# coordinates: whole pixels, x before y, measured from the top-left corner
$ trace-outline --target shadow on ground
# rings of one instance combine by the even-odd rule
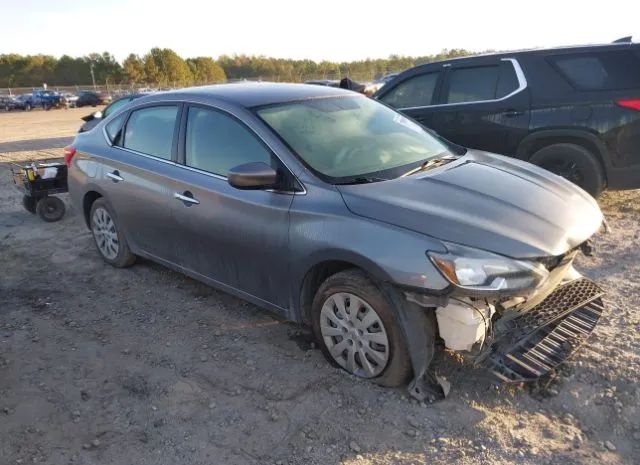
[[[68,145],[73,141],[74,137],[57,137],[53,138],[49,138],[26,140],[12,141],[0,143],[0,153],[7,152],[13,152],[32,151],[53,149],[62,148]]]

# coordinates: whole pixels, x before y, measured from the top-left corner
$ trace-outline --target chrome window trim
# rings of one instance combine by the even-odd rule
[[[518,82],[518,88],[503,97],[496,99],[481,100],[475,101],[450,103],[446,103],[430,105],[398,108],[397,111],[403,111],[430,108],[448,107],[450,106],[474,104],[489,103],[500,102],[508,99],[525,90],[528,86],[527,80],[521,67],[517,60],[514,58],[502,58],[500,61],[510,62],[514,69]],[[452,64],[444,64],[443,67],[450,67]]]
[[[189,100],[177,100],[146,102],[128,109],[129,112],[143,108],[148,105],[153,106],[165,104],[172,104],[179,105],[182,103],[199,105],[212,108],[233,116],[243,122],[259,140],[263,142],[268,147],[271,152],[284,166],[298,183],[303,191],[284,191],[272,189],[262,189],[266,192],[282,194],[306,195],[307,191],[304,185],[293,172],[289,167],[277,154],[271,145],[245,122],[237,116],[224,109],[212,104]],[[217,179],[227,181],[227,177],[175,162],[171,160],[167,160],[156,156],[140,152],[121,146],[113,145],[108,136],[106,129],[108,123],[103,125],[102,132],[106,142],[109,147],[118,149],[154,160],[201,174]]]

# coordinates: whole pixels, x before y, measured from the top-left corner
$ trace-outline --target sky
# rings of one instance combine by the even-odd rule
[[[183,57],[231,55],[236,54],[263,55],[285,58],[342,61],[387,57],[391,54],[414,56],[434,54],[445,48],[463,48],[474,51],[516,49],[592,43],[606,43],[632,34],[640,43],[640,0],[620,1],[530,0],[526,1],[466,0],[436,2],[425,0],[364,1],[350,0],[291,1],[287,0],[174,0],[169,2],[145,0],[0,0],[0,53],[39,54],[80,56],[93,52],[109,51],[121,62],[129,53],[144,54],[154,47],[171,48]]]

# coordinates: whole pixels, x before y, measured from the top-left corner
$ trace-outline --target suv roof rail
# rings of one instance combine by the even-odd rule
[[[632,41],[632,36],[626,36],[624,37],[623,37],[613,41],[612,43],[631,43]]]

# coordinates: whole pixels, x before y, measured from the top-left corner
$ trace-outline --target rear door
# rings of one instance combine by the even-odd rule
[[[112,143],[110,159],[104,161],[102,173],[102,182],[118,221],[125,232],[127,239],[136,253],[142,253],[159,260],[174,263],[175,259],[172,243],[175,232],[170,215],[170,200],[173,193],[170,175],[175,166],[178,123],[181,105],[174,103],[161,103],[138,108],[111,121],[105,128],[105,133]]]
[[[251,162],[264,162],[278,170],[283,178],[290,174],[271,151],[250,128],[230,113],[208,106],[192,105],[185,109],[180,143],[181,161],[185,166],[176,173],[171,210],[181,236],[176,245],[180,265],[189,271],[221,284],[246,293],[281,308],[288,308],[288,244],[289,210],[294,193],[290,191],[256,190],[239,190],[229,185],[226,178],[228,171],[238,165]]]
[[[447,66],[447,70],[443,85],[439,104],[433,107],[432,127],[447,139],[464,146],[514,156],[519,143],[529,130],[530,110],[529,96],[524,75],[516,59],[500,59],[496,57],[484,57],[477,60],[467,60]]]

